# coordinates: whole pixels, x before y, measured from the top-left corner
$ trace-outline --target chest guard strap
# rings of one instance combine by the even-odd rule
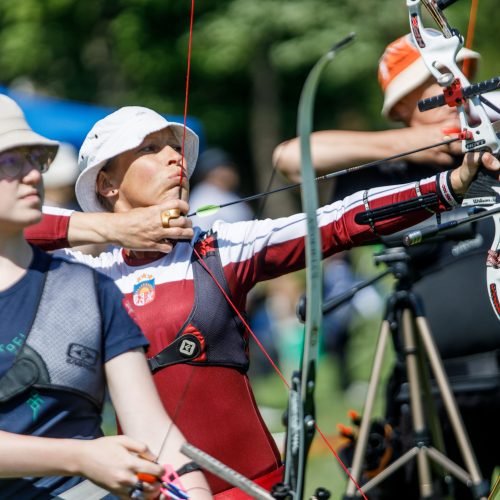
[[[70,264],[60,259],[52,258],[47,272],[37,308],[27,337],[12,366],[0,379],[0,402],[4,402],[32,387],[37,388],[69,391],[83,396],[89,399],[100,408],[104,397],[104,377],[102,355],[102,333],[101,316],[97,296],[95,271],[81,264]]]
[[[195,296],[193,307],[186,321],[177,334],[175,340],[159,353],[148,360],[151,370],[155,372],[165,367],[180,363],[185,363],[201,366],[220,366],[233,367],[244,373],[248,370],[248,347],[246,330],[241,321],[234,312],[212,277],[193,254],[192,261]],[[206,233],[201,241],[195,245],[203,261],[231,299],[231,294],[225,278],[223,267],[220,258],[217,239],[214,233]]]

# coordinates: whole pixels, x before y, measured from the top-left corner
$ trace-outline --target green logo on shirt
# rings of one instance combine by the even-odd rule
[[[9,343],[5,344],[0,343],[0,354],[11,354],[16,355],[19,350],[22,346],[27,335],[21,333],[14,337]]]
[[[33,413],[32,418],[33,416],[33,422],[34,422],[38,419],[38,415],[40,407],[44,404],[44,400],[43,399],[37,391],[33,389],[30,394],[30,396],[26,403],[31,409]]]

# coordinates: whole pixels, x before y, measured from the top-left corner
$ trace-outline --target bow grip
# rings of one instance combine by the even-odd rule
[[[487,170],[481,167],[470,185],[463,199],[462,206],[490,206],[500,202],[500,182],[498,179],[498,173]]]

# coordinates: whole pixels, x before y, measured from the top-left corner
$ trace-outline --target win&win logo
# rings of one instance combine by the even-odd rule
[[[67,357],[67,363],[73,364],[90,370],[95,371],[98,360],[98,352],[91,348],[75,343],[71,343],[68,348]]]

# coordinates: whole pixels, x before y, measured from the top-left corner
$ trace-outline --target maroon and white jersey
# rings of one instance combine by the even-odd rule
[[[279,453],[258,411],[247,376],[234,368],[179,364],[159,370],[154,377],[161,398],[168,412],[189,441],[246,476],[256,478],[269,474],[281,465]],[[96,268],[114,280],[133,308],[131,313],[150,342],[148,357],[155,355],[172,342],[192,310],[194,293],[191,243],[177,243],[171,253],[163,255],[155,254],[148,260],[134,258],[128,251],[118,248],[95,257],[68,250],[60,250],[68,257]],[[257,282],[270,279],[303,268],[305,264],[304,237],[306,233],[305,214],[297,214],[284,218],[232,223],[216,222],[213,227],[226,280],[236,306],[242,311],[245,307],[247,294]],[[368,225],[358,225],[353,218],[358,213],[411,199],[431,193],[438,194],[437,211],[442,211],[458,204],[449,186],[449,174],[445,172],[416,183],[372,189],[367,192],[360,192],[318,210],[318,221],[322,238],[323,254],[327,256],[374,239],[373,228]],[[48,248],[65,246],[69,213],[50,209],[40,224],[27,230],[26,234],[30,241]],[[431,212],[424,208],[374,224],[377,234],[388,234],[416,224],[429,216]],[[210,483],[214,493],[225,490],[229,485],[210,475]]]

